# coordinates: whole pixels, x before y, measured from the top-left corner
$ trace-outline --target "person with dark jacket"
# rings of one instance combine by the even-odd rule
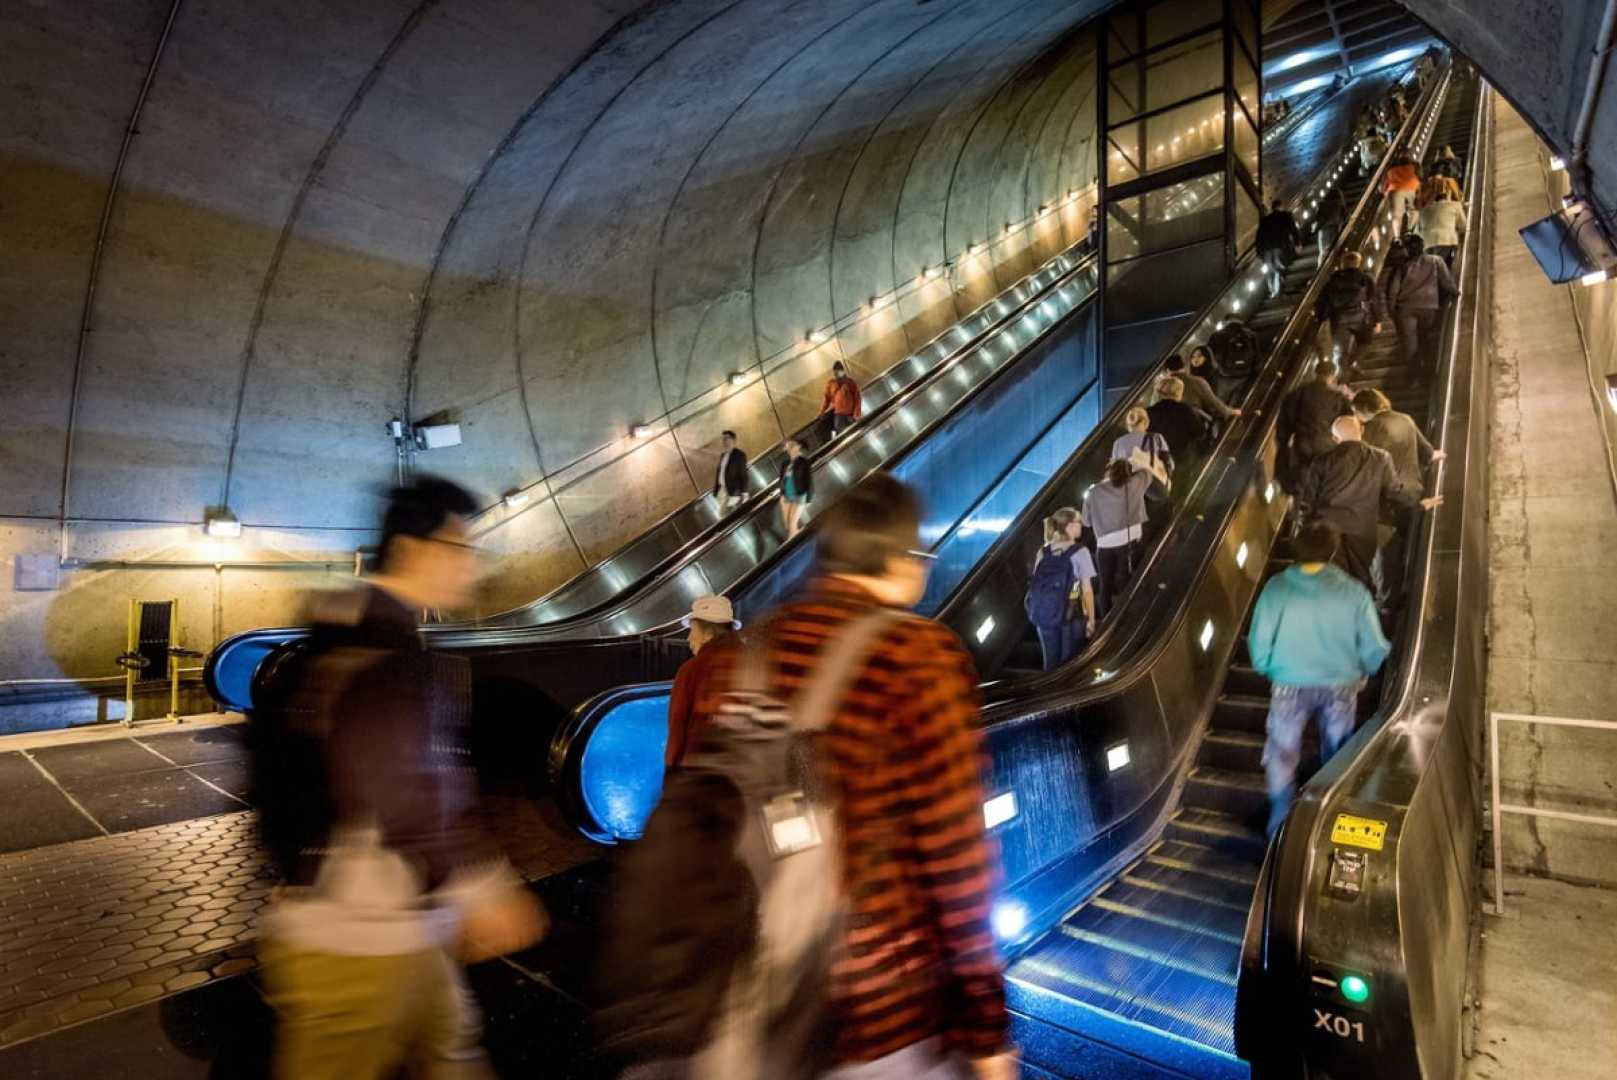
[[[1275,199],[1269,213],[1260,218],[1256,236],[1256,249],[1265,266],[1269,295],[1272,300],[1283,292],[1285,269],[1301,242],[1301,233],[1295,218],[1280,199]]]
[[[1241,415],[1241,410],[1228,405],[1220,398],[1203,374],[1211,372],[1211,356],[1205,346],[1197,346],[1192,352],[1192,363],[1188,365],[1183,357],[1178,354],[1170,355],[1164,365],[1166,373],[1179,378],[1183,385],[1183,400],[1185,404],[1215,420],[1226,421]]]
[[[1340,187],[1333,187],[1321,199],[1316,214],[1314,225],[1319,260],[1323,264],[1328,254],[1335,244],[1348,215],[1346,200]]]
[[[1222,399],[1229,400],[1258,369],[1262,361],[1261,345],[1255,332],[1240,317],[1230,316],[1208,339],[1207,346],[1213,357],[1215,369],[1214,389]]]
[[[1411,234],[1402,241],[1409,260],[1391,273],[1387,285],[1387,300],[1398,334],[1404,362],[1411,367],[1426,368],[1435,359],[1437,334],[1442,310],[1459,296],[1459,292],[1447,265],[1440,257],[1424,253],[1424,240],[1417,234]]]
[[[1315,317],[1329,323],[1338,363],[1347,368],[1356,347],[1366,344],[1382,327],[1385,315],[1374,279],[1362,269],[1362,256],[1356,250],[1342,254],[1338,267],[1329,277],[1315,304]]]
[[[1447,177],[1457,183],[1463,179],[1463,173],[1462,168],[1451,146],[1444,145],[1432,162],[1428,170],[1430,175]]]
[[[862,396],[857,382],[847,375],[845,366],[840,360],[833,364],[832,375],[825,388],[821,414],[830,416],[830,430],[833,437],[852,426],[862,415]]]
[[[678,670],[670,693],[667,740],[665,746],[665,766],[671,768],[681,764],[701,733],[707,718],[697,712],[697,703],[722,651],[735,646],[735,633],[742,626],[735,618],[731,600],[721,595],[707,595],[696,599],[684,621],[692,656]]]
[[[1183,463],[1194,459],[1206,450],[1210,442],[1211,421],[1208,416],[1184,402],[1184,382],[1175,374],[1164,374],[1157,379],[1155,386],[1157,401],[1148,408],[1149,430],[1163,437],[1175,462]]]
[[[478,507],[470,494],[448,481],[424,475],[390,493],[382,525],[378,571],[353,592],[331,594],[318,602],[302,661],[291,671],[277,725],[319,759],[324,791],[303,786],[294,793],[303,809],[324,806],[327,819],[303,829],[296,857],[281,853],[283,880],[263,918],[260,957],[266,994],[278,1021],[273,1069],[277,1077],[379,1080],[400,1070],[432,1076],[456,1061],[457,1075],[493,1076],[478,1059],[477,1020],[461,978],[460,965],[524,948],[543,935],[544,913],[504,860],[499,847],[472,817],[475,795],[466,742],[471,710],[471,679],[465,658],[425,649],[417,628],[420,611],[465,607],[472,599],[479,563],[465,521]]]
[[[802,444],[795,439],[787,439],[783,445],[788,458],[781,465],[779,480],[780,486],[780,500],[785,535],[788,540],[799,532],[802,509],[812,497],[813,477],[810,463],[803,453]]]
[[[737,437],[735,431],[725,430],[721,437],[722,449],[716,468],[713,492],[717,500],[719,513],[722,517],[728,512],[732,504],[737,504],[746,497],[749,484],[748,462],[745,453],[737,445]]]
[[[1127,460],[1118,459],[1109,463],[1103,480],[1090,488],[1084,496],[1082,516],[1096,534],[1096,558],[1099,587],[1097,599],[1097,618],[1104,618],[1126,589],[1131,578],[1149,517],[1148,496],[1166,492],[1169,478],[1154,459],[1147,468],[1137,468]]]
[[[1283,400],[1278,421],[1278,446],[1281,452],[1281,475],[1294,479],[1298,471],[1315,458],[1336,447],[1331,428],[1337,419],[1351,414],[1351,404],[1337,381],[1339,368],[1329,360],[1316,363],[1313,379],[1296,388]]]
[[[1388,452],[1392,461],[1395,475],[1406,493],[1417,498],[1425,493],[1427,468],[1446,457],[1444,452],[1433,448],[1418,424],[1408,414],[1392,409],[1389,399],[1379,390],[1368,388],[1358,392],[1353,399],[1354,412],[1363,426],[1363,442]],[[1402,595],[1409,522],[1405,515],[1393,514],[1384,517],[1381,539],[1382,595],[1389,606],[1395,606]]]
[[[1442,503],[1441,495],[1426,500],[1407,490],[1398,478],[1391,457],[1384,451],[1362,442],[1362,425],[1354,415],[1340,416],[1331,427],[1337,446],[1312,460],[1302,469],[1295,488],[1299,522],[1303,524],[1318,522],[1332,526],[1343,537],[1339,557],[1344,568],[1375,592],[1378,578],[1377,556],[1380,544],[1379,528],[1383,503],[1403,511],[1434,508]]]

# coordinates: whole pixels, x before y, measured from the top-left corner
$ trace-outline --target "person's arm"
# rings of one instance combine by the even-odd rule
[[[838,383],[836,379],[832,378],[826,385],[823,397],[821,415],[833,411],[836,391]]]
[[[1450,272],[1446,263],[1441,259],[1436,259],[1440,305],[1446,306],[1456,300],[1459,295],[1459,291]]]
[[[1454,204],[1459,208],[1456,217],[1457,236],[1463,241],[1468,230],[1468,218],[1462,203]]]
[[[1419,426],[1411,420],[1410,425],[1417,442],[1417,450],[1418,458],[1423,469],[1428,468],[1438,456],[1434,448]]]
[[[1080,603],[1086,627],[1087,633],[1092,636],[1096,629],[1096,611],[1092,577],[1081,578],[1080,587]]]
[[[665,769],[679,764],[683,758],[695,704],[693,671],[695,662],[694,658],[681,665],[677,672],[669,698],[667,740],[665,746]]]
[[[922,894],[942,960],[943,1033],[945,1045],[973,1058],[991,1058],[1006,1051],[1008,1026],[1001,963],[989,919],[997,869],[983,817],[982,752],[976,729],[980,713],[976,672],[956,637],[939,626],[923,624],[924,639],[908,650],[927,659],[913,666],[904,693],[905,708],[898,718],[900,775],[893,790],[900,821],[898,835],[909,837],[912,880]]]
[[[1356,639],[1359,666],[1364,678],[1372,677],[1380,668],[1391,648],[1390,643],[1383,633],[1379,616],[1369,590],[1361,587],[1356,616],[1357,620]]]
[[[813,499],[813,472],[806,457],[801,457],[796,460],[799,468],[799,487],[802,492],[805,502]]]
[[[848,387],[853,399],[853,409],[852,416],[856,419],[862,417],[862,394],[857,382],[850,378],[848,381]]]
[[[1276,615],[1274,603],[1270,597],[1269,586],[1265,585],[1254,607],[1248,634],[1248,647],[1250,660],[1255,671],[1266,678],[1272,669],[1272,648],[1276,638],[1274,622]]]
[[[739,483],[736,489],[741,495],[749,493],[751,476],[749,467],[750,463],[744,452],[738,450],[735,460],[739,477]]]

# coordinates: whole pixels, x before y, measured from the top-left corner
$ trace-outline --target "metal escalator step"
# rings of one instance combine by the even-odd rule
[[[1234,987],[1174,970],[1130,954],[1053,932],[1013,963],[1007,973],[1010,980],[1038,987],[1118,1018],[1187,1039],[1233,1054]]]
[[[1264,732],[1270,703],[1268,697],[1225,694],[1218,699],[1213,713],[1213,726],[1220,729],[1256,732]]]
[[[1239,946],[1204,935],[1164,927],[1156,923],[1087,905],[1062,922],[1061,934],[1097,947],[1122,953],[1180,973],[1234,987],[1238,978]]]
[[[1174,838],[1166,838],[1153,847],[1142,861],[1174,868],[1209,878],[1244,886],[1249,897],[1260,868],[1249,860],[1225,853],[1200,843]]]
[[[1118,881],[1139,887],[1159,890],[1179,896],[1191,898],[1200,904],[1218,905],[1243,914],[1249,909],[1253,890],[1250,884],[1202,874],[1175,864],[1173,859],[1153,861],[1143,859],[1121,875]]]
[[[1247,663],[1233,663],[1226,673],[1223,691],[1226,695],[1267,699],[1269,692],[1269,682]],[[1245,648],[1245,628],[1243,627],[1241,650],[1237,659],[1250,661]]]
[[[1247,865],[1255,873],[1262,860],[1267,844],[1262,828],[1267,819],[1267,800],[1265,796],[1239,815],[1193,806],[1182,807],[1168,822],[1165,832],[1166,837],[1205,847]]]
[[[1261,762],[1265,736],[1248,731],[1215,729],[1208,732],[1198,752],[1197,763],[1217,768],[1256,771],[1261,770]]]
[[[1134,897],[1131,886],[1115,883],[1102,894],[1091,899],[1086,906],[1097,911],[1154,925],[1166,932],[1179,932],[1200,935],[1228,945],[1240,946],[1243,929],[1238,925],[1231,927],[1235,912],[1213,905],[1198,905],[1192,901],[1146,890],[1134,890],[1141,895]]]
[[[1224,814],[1238,821],[1247,821],[1267,807],[1267,795],[1261,773],[1222,770],[1214,766],[1197,765],[1189,774],[1181,806]]]

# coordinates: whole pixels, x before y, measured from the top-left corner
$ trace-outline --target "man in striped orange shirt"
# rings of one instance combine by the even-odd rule
[[[848,687],[823,737],[830,772],[839,789],[848,929],[831,971],[838,1037],[834,1080],[942,1080],[952,1077],[1007,1080],[1017,1075],[1017,1061],[1007,1042],[1002,966],[988,919],[997,857],[983,824],[977,676],[968,654],[949,628],[916,616],[899,616],[884,630]],[[826,513],[816,529],[820,573],[801,597],[768,616],[758,632],[767,649],[775,697],[790,701],[805,683],[823,646],[849,623],[881,607],[903,611],[915,605],[925,589],[928,556],[918,551],[920,510],[914,491],[884,473],[860,483]],[[733,656],[725,658],[704,691],[704,707],[713,710],[734,677]]]

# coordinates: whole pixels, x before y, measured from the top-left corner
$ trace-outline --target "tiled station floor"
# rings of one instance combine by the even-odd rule
[[[247,805],[245,751],[240,727],[214,726],[7,751],[0,747],[0,781],[8,795],[0,819],[0,1043],[0,1076],[79,1075],[67,1061],[87,1039],[113,1053],[144,1024],[159,1033],[144,1050],[129,1046],[136,1059],[159,1058],[213,1026],[213,1036],[235,1036],[257,1003],[250,979],[257,916],[270,891]],[[595,858],[599,850],[566,830],[546,803],[502,797],[483,810],[520,872],[553,895],[568,888],[568,871]],[[570,948],[567,910],[558,910],[559,940],[479,978],[551,985],[544,973],[547,953]],[[188,1010],[185,1001],[235,1002],[221,1012],[207,1010],[176,1028],[171,1018]],[[552,895],[549,903],[567,909],[568,896]],[[71,1038],[41,1038],[72,1027]],[[146,1020],[125,1013],[145,1009]]]

